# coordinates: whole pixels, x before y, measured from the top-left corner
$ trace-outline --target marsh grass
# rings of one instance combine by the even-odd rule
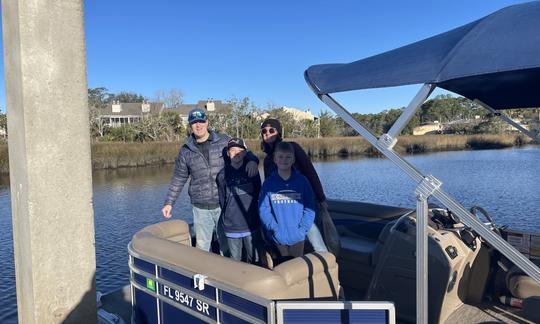
[[[105,143],[94,143],[92,146],[92,165],[93,169],[112,169],[124,167],[131,167],[155,165],[159,165],[173,163],[180,147],[184,143],[174,142],[155,142],[135,143],[113,142],[107,142]]]
[[[526,141],[525,136],[508,136],[486,135],[479,135],[468,139],[467,146],[471,149],[494,149],[505,148],[515,146],[520,146],[531,141]]]
[[[399,137],[395,149],[398,153],[407,154],[424,153],[431,152],[476,149],[496,149],[522,145],[529,143],[523,136],[510,134],[512,135],[435,135],[413,136],[403,136]],[[380,156],[381,154],[363,138],[359,137],[343,137],[339,138],[307,139],[291,139],[302,145],[311,157],[350,156],[359,155]]]
[[[177,154],[183,142],[156,142],[136,143],[114,142],[92,143],[92,169],[109,169],[155,165],[174,163]],[[509,134],[507,135],[440,135],[406,136],[400,137],[395,147],[396,151],[403,154],[413,154],[442,151],[489,149],[495,149],[523,145],[531,142],[527,138],[520,135]],[[380,153],[361,137],[341,137],[316,139],[310,138],[294,138],[285,140],[293,140],[300,144],[313,159],[340,156],[355,156],[359,155],[380,156]],[[8,155],[8,148],[6,143],[0,142],[0,173],[7,174],[9,170]],[[261,158],[265,156],[260,148],[260,140],[246,140],[248,148]]]
[[[366,140],[358,136],[359,137],[346,137],[324,138],[319,139],[309,138],[298,138],[290,139],[300,144],[311,157],[318,158],[316,157],[324,158],[334,156],[350,156],[370,154],[371,146]]]

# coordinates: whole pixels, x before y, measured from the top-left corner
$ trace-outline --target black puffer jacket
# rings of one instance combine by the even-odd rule
[[[231,137],[209,130],[210,134],[209,141],[211,141],[209,152],[209,161],[207,161],[196,145],[194,137],[190,135],[182,147],[176,159],[175,168],[165,203],[165,205],[173,205],[180,194],[186,182],[191,177],[188,192],[192,204],[196,205],[219,206],[219,197],[216,179],[218,174],[224,166],[224,159],[227,158],[226,153],[227,142]],[[248,159],[258,163],[258,159],[253,154],[249,154]]]

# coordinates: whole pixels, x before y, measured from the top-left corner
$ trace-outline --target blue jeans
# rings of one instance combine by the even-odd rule
[[[233,238],[227,237],[227,240],[230,251],[231,258],[238,261],[241,261],[243,248],[245,248],[246,252],[247,262],[250,263],[254,263],[256,253],[255,248],[253,244],[252,235],[249,235],[244,237],[238,238]]]
[[[219,207],[215,209],[203,209],[193,206],[193,221],[196,238],[196,244],[197,248],[207,251],[210,251],[213,234],[215,231],[220,247],[220,253],[223,255],[228,253],[227,241],[222,227],[220,221],[221,208]]]
[[[242,253],[242,248],[246,249],[246,262],[253,264],[261,264],[261,255],[265,255],[266,251],[264,247],[264,244],[261,231],[257,230],[250,235],[246,237],[240,238],[227,238],[228,246],[230,250],[230,257],[236,260],[241,261]]]

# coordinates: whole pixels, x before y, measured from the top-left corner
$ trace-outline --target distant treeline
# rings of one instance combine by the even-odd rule
[[[219,132],[248,139],[259,138],[259,127],[263,116],[269,116],[281,120],[286,137],[304,137],[309,138],[332,137],[345,137],[359,135],[348,124],[328,111],[322,111],[316,120],[296,120],[292,114],[282,109],[273,106],[259,107],[249,97],[228,99],[229,108],[210,115],[210,126]],[[180,117],[176,112],[165,109],[164,113],[143,119],[138,123],[115,128],[109,128],[98,120],[99,110],[114,100],[122,102],[141,102],[148,99],[141,95],[129,92],[122,92],[118,94],[108,93],[105,87],[89,89],[90,122],[93,138],[100,142],[107,141],[139,142],[156,141],[177,141],[186,136],[188,131],[184,126]],[[478,105],[466,98],[447,95],[440,95],[425,102],[402,131],[404,135],[412,134],[414,128],[422,124],[437,122],[445,124],[444,133],[465,135],[474,134],[502,134],[508,131],[507,124]],[[353,117],[378,135],[387,132],[405,108],[388,109],[376,114],[368,114],[352,113]],[[506,111],[508,115],[534,127],[538,124],[540,109],[518,109]],[[183,102],[181,90],[168,90],[159,90],[152,100],[164,102],[166,107],[176,107]]]
[[[144,118],[138,123],[111,128],[101,123],[97,117],[102,109],[113,100],[124,102],[141,102],[148,99],[135,93],[123,92],[117,95],[108,93],[106,88],[89,89],[90,128],[93,140],[92,151],[93,167],[98,169],[128,166],[153,165],[173,162],[179,147],[188,133],[178,113],[168,110],[161,114]],[[249,139],[250,148],[257,152],[259,147],[261,117],[265,111],[273,118],[278,118],[282,123],[285,136],[301,143],[312,157],[346,156],[365,154],[377,154],[368,143],[356,137],[357,133],[339,118],[327,111],[322,112],[316,120],[295,121],[292,115],[286,111],[270,106],[263,110],[246,97],[242,99],[231,98],[229,108],[217,114],[209,114],[211,127],[220,132]],[[452,135],[412,136],[401,136],[395,149],[405,153],[505,147],[522,144],[527,141],[523,136],[508,132],[508,127],[497,117],[490,114],[483,108],[464,98],[441,95],[425,102],[403,130],[403,135],[412,134],[413,128],[421,124],[437,121],[446,124],[445,132]],[[387,132],[398,117],[404,108],[388,109],[378,114],[366,114],[352,113],[353,117],[369,128],[377,135]],[[537,127],[540,111],[536,109],[516,109],[503,112],[532,128]],[[182,101],[182,93],[175,89],[167,91],[159,90],[153,100],[164,102],[168,106],[178,106]],[[0,135],[0,173],[6,173],[8,169],[7,139]],[[7,129],[6,115],[0,112],[0,130]],[[467,122],[475,119],[474,123]]]
[[[308,138],[345,137],[359,135],[348,124],[328,111],[322,111],[316,120],[296,120],[291,113],[271,105],[259,108],[249,97],[240,99],[236,98],[228,99],[229,107],[217,113],[209,113],[211,128],[223,133],[248,139],[260,138],[259,128],[263,115],[279,119],[283,123],[284,136],[294,138],[303,137]],[[107,105],[114,101],[125,102],[141,102],[149,99],[132,92],[109,93],[105,87],[88,89],[88,97],[91,135],[95,142],[176,142],[184,139],[188,132],[178,113],[166,108],[163,113],[143,118],[139,122],[116,127],[109,127],[99,117]],[[437,122],[445,125],[442,131],[446,134],[470,135],[475,134],[503,134],[508,132],[508,126],[497,117],[473,102],[462,97],[454,97],[450,95],[440,95],[425,102],[402,131],[404,135],[412,134],[415,127],[423,124]],[[352,116],[377,135],[386,133],[402,112],[404,108],[388,109],[376,114],[353,113]],[[540,109],[514,109],[503,112],[533,129],[539,124]],[[164,102],[165,107],[178,107],[183,101],[183,94],[179,89],[157,91],[152,101]],[[5,114],[0,113],[0,132],[7,129],[7,122]]]

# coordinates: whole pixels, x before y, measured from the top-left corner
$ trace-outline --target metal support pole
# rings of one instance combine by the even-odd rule
[[[517,129],[521,132],[529,137],[535,141],[535,142],[540,143],[540,140],[539,133],[537,132],[530,131],[526,129],[504,114],[475,98],[474,102],[493,113],[504,121]]]
[[[474,230],[490,244],[504,255],[527,274],[540,284],[540,269],[502,238],[493,232],[473,215],[464,207],[456,201],[440,188],[434,191],[432,195],[446,207],[450,209],[464,224],[470,227]],[[365,127],[353,118],[352,115],[328,94],[318,96],[325,103],[371,144],[401,169],[417,183],[421,183],[425,177],[409,163],[395,152],[379,142],[375,136]]]
[[[416,323],[427,323],[428,305],[428,245],[427,228],[428,206],[427,198],[422,194],[417,194],[416,199],[416,247]]]
[[[415,182],[419,183],[424,179],[423,175],[412,166],[405,161],[391,149],[388,148],[385,144],[380,142],[372,132],[353,117],[350,113],[329,95],[323,95],[319,98],[326,104],[340,117],[346,122],[372,145],[376,148],[395,164],[396,164],[410,176],[412,177]]]
[[[394,123],[388,133],[382,135],[378,140],[380,144],[388,149],[392,149],[397,142],[397,138],[403,129],[409,122],[423,102],[426,100],[435,88],[434,84],[425,84],[419,91],[407,107],[399,117]]]
[[[435,85],[431,84],[424,84],[410,103],[399,117],[394,123],[390,129],[387,133],[387,136],[391,137],[392,139],[397,140],[397,138],[400,134],[403,129],[407,125],[423,102],[428,98],[435,88]]]
[[[416,323],[428,323],[428,236],[428,198],[443,184],[437,179],[431,175],[424,178],[415,191],[416,199],[416,286]]]

